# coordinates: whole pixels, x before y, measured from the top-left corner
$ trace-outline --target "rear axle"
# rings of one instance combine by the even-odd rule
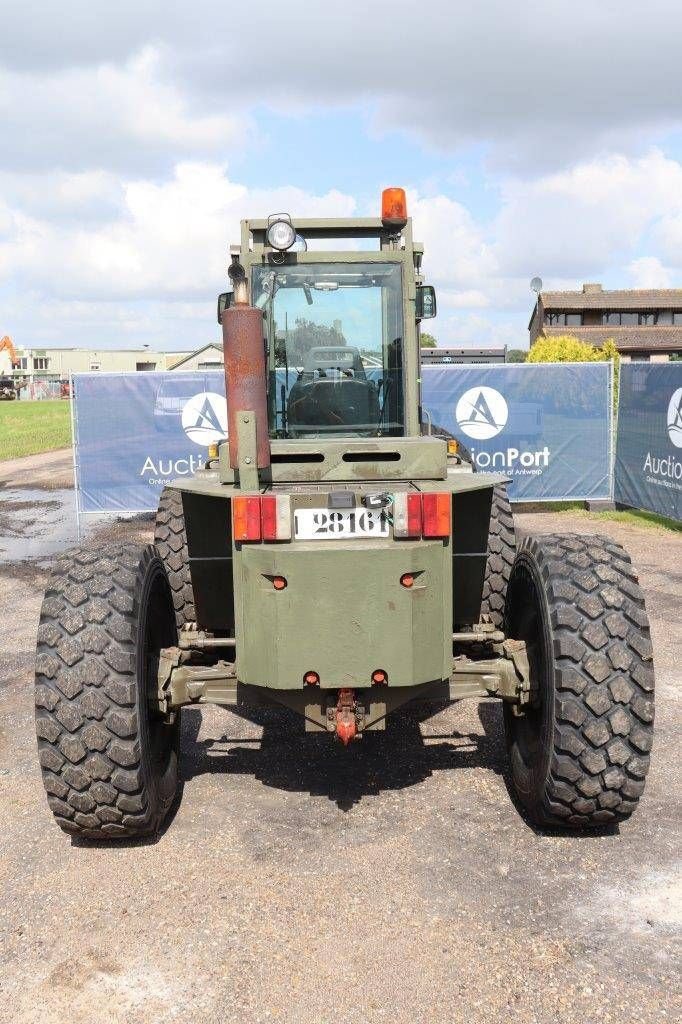
[[[421,700],[446,703],[466,698],[497,697],[513,706],[518,714],[530,702],[532,692],[528,657],[525,642],[504,639],[500,631],[480,631],[455,635],[455,649],[474,645],[480,653],[476,657],[458,652],[453,658],[450,678],[417,685],[357,687],[337,686],[322,681],[316,686],[302,684],[300,691],[244,684],[237,679],[234,662],[222,659],[217,653],[234,647],[234,640],[217,638],[198,631],[183,631],[178,645],[160,651],[158,673],[158,709],[163,713],[173,713],[183,705],[213,703],[226,706],[245,705],[282,704],[303,716],[308,731],[332,731],[345,744],[364,731],[384,729],[386,715],[405,704]]]

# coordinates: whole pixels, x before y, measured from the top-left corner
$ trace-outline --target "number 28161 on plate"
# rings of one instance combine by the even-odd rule
[[[341,510],[307,508],[295,510],[294,516],[295,524],[295,535],[297,539],[312,540],[356,539],[389,536],[389,527],[388,518],[384,510],[347,509]]]

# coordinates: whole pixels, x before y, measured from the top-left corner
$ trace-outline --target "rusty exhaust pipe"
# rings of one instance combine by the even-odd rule
[[[263,337],[263,317],[260,310],[248,304],[247,280],[235,281],[234,304],[223,312],[222,321],[225,380],[228,415],[228,434],[230,466],[234,469],[239,468],[237,417],[240,412],[250,411],[254,413],[256,422],[257,466],[260,470],[269,467],[271,462],[268,423],[265,355]]]

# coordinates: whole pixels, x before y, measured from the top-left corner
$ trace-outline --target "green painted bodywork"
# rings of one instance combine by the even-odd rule
[[[451,586],[447,570],[451,563],[441,541],[387,541],[317,541],[278,545],[244,545],[235,563],[236,625],[243,642],[237,646],[237,676],[242,682],[286,689],[301,688],[306,671],[318,672],[322,688],[369,687],[373,670],[386,670],[390,685],[405,686],[450,677],[451,649],[449,623],[452,617]],[[409,571],[418,577],[411,590],[400,585],[400,576]],[[272,576],[284,576],[289,583],[284,591],[273,590]],[[257,614],[258,629],[248,628]]]
[[[390,438],[355,438],[320,440],[295,440],[273,441],[271,445],[274,461],[270,468],[260,473],[260,483],[271,483],[322,480],[409,480],[444,479],[447,472],[447,450],[444,440],[433,437],[394,437]],[[226,483],[235,481],[235,473],[229,468],[228,446],[222,446],[219,461],[220,480]],[[368,458],[373,451],[377,454],[376,462]],[[315,462],[304,461],[312,456],[320,460]]]
[[[453,571],[466,571],[468,557],[485,558],[485,550],[467,550],[454,560],[455,537],[439,540],[385,538],[264,543],[226,543],[232,497],[239,494],[290,493],[293,508],[326,507],[331,491],[352,490],[358,506],[364,493],[412,490],[451,492],[456,503],[458,495],[491,491],[504,477],[473,472],[470,466],[448,456],[444,439],[422,435],[420,402],[419,327],[414,314],[422,248],[413,244],[410,221],[398,235],[385,230],[380,219],[293,221],[312,249],[316,238],[377,239],[377,251],[310,251],[286,257],[299,262],[396,262],[402,269],[404,339],[403,352],[405,437],[357,437],[304,440],[272,440],[272,467],[256,472],[254,420],[245,409],[239,429],[239,469],[230,469],[226,444],[220,447],[220,456],[191,478],[174,481],[173,487],[185,494],[186,521],[206,498],[224,502],[224,514],[210,514],[215,538],[201,536],[201,559],[195,556],[192,540],[202,533],[202,523],[188,521],[189,554],[196,597],[197,579],[212,591],[202,596],[233,611],[225,617],[224,633],[234,629],[237,678],[241,683],[278,690],[305,690],[304,675],[311,670],[319,673],[321,690],[370,688],[373,670],[386,671],[389,687],[409,687],[449,679],[452,669]],[[249,281],[252,267],[273,260],[264,243],[266,220],[243,221],[240,257]],[[411,590],[400,585],[400,577],[407,572],[417,577]],[[272,577],[284,576],[288,586],[279,592],[273,588]],[[480,524],[456,521],[453,530],[480,529]],[[487,538],[487,518],[482,536]]]

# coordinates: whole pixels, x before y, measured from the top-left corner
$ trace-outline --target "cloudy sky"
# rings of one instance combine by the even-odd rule
[[[678,0],[476,0],[434,0],[422,5],[396,0],[346,0],[341,5],[292,0],[247,3],[62,0],[38,6],[3,2],[0,33],[0,334],[10,333],[17,344],[191,349],[216,338],[215,295],[226,287],[227,246],[238,239],[238,219],[286,209],[295,216],[376,214],[381,187],[400,183],[408,189],[416,236],[426,244],[425,273],[439,289],[439,315],[432,328],[440,344],[527,344],[530,278],[538,273],[552,289],[597,279],[612,287],[682,285],[682,6]]]

